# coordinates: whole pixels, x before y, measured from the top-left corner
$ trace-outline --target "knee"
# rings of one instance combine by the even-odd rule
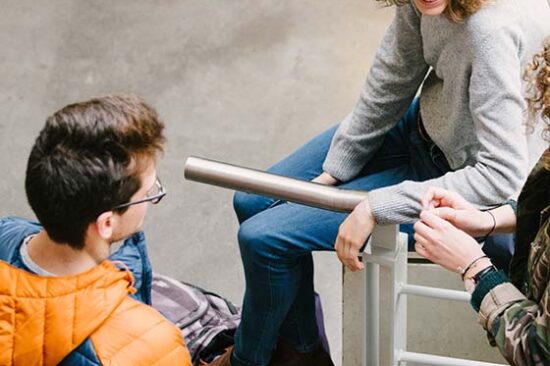
[[[241,223],[245,221],[254,214],[251,212],[254,211],[254,203],[252,199],[250,194],[242,192],[236,192],[233,197],[233,207],[239,221]]]
[[[241,224],[238,233],[238,238],[239,246],[243,260],[250,259],[256,260],[261,259],[273,259],[280,256],[280,248],[282,245],[280,238],[282,236],[278,232],[277,226],[272,224],[269,220],[262,220],[258,218],[253,218]]]
[[[241,224],[239,228],[238,235],[238,241],[241,253],[250,253],[250,254],[262,251],[261,248],[266,240],[265,235],[260,229],[260,225],[255,222],[259,220],[250,220]]]

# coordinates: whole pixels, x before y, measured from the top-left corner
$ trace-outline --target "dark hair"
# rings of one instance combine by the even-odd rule
[[[489,0],[448,0],[447,6],[445,9],[444,13],[448,19],[456,23],[460,23],[466,20],[468,17],[476,12],[489,2]],[[394,5],[401,6],[411,2],[412,0],[375,0],[381,2],[388,6]]]
[[[154,159],[162,152],[165,139],[163,134],[164,124],[159,119],[156,111],[141,98],[130,95],[109,95],[65,106],[48,118],[33,147],[28,161],[25,185],[28,201],[37,217],[52,240],[67,244],[76,249],[83,248],[87,227],[103,212],[111,210],[114,206],[127,202],[141,187],[140,174],[146,161]],[[124,213],[123,209],[117,213]]]

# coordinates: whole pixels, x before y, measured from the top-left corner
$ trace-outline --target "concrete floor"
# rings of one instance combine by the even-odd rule
[[[243,288],[243,275],[236,243],[237,224],[231,209],[231,192],[184,181],[182,168],[187,155],[198,155],[258,168],[266,168],[330,125],[342,119],[352,108],[361,88],[375,49],[393,13],[393,9],[382,9],[372,0],[301,0],[285,1],[251,0],[215,1],[210,0],[112,1],[57,0],[47,5],[28,0],[1,0],[0,20],[0,166],[3,171],[0,181],[0,215],[33,216],[26,202],[23,187],[25,164],[30,148],[47,115],[65,104],[97,95],[120,91],[137,93],[152,102],[166,122],[169,146],[158,171],[170,194],[160,205],[151,209],[145,228],[154,267],[158,271],[221,293],[240,305]],[[324,303],[328,330],[334,359],[338,360],[341,352],[341,266],[334,254],[316,254],[316,285]],[[440,326],[422,323],[421,343],[435,343]],[[479,348],[487,348],[481,338]]]

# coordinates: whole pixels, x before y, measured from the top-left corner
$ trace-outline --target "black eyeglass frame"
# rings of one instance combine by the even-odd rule
[[[135,201],[133,201],[118,205],[112,208],[112,210],[117,210],[121,209],[126,208],[133,205],[149,202],[153,204],[158,204],[167,193],[167,192],[165,188],[162,184],[160,180],[157,178],[155,182],[156,188],[157,186],[159,191],[157,194],[150,196],[146,196],[145,198]]]

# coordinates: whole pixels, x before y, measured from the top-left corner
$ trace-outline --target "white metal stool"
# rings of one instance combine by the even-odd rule
[[[407,362],[417,362],[426,365],[465,366],[502,366],[504,365],[407,351],[407,295],[413,295],[441,299],[469,302],[470,296],[468,292],[408,284],[407,279],[408,250],[407,245],[407,235],[399,233],[397,225],[376,228],[363,256],[365,269],[360,275],[344,270],[343,279],[343,331],[342,366],[380,366],[380,332],[380,266],[388,268],[390,272],[390,318],[389,322],[390,348],[390,366],[403,366]],[[365,297],[354,296],[362,286],[365,286]],[[363,318],[363,324],[357,324],[357,319]]]

